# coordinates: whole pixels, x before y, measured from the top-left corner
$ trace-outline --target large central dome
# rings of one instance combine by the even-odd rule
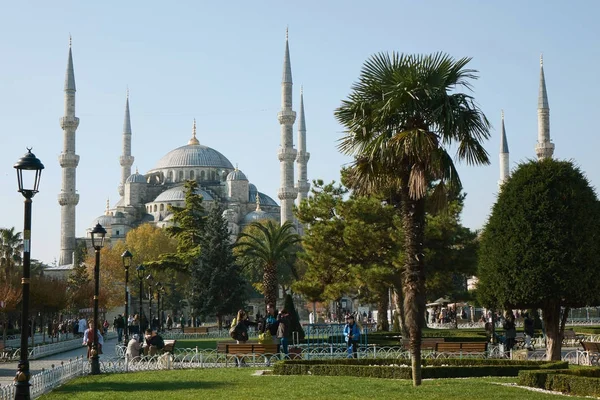
[[[161,158],[153,169],[154,170],[182,167],[209,167],[229,169],[233,169],[233,166],[227,158],[219,152],[209,147],[198,144],[190,144],[174,149]]]

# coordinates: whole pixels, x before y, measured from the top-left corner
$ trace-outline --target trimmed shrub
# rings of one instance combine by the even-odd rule
[[[308,375],[349,376],[403,379],[411,379],[412,375],[409,359],[343,359],[339,360],[287,360],[276,363],[274,367],[274,373],[280,375]],[[537,370],[541,368],[555,369],[568,368],[568,362],[557,362],[509,360],[501,359],[428,359],[422,361],[423,368],[422,373],[422,378],[449,378],[495,376],[518,376],[520,370]]]
[[[600,368],[593,368],[589,369],[580,369],[572,370],[566,369],[539,371],[520,371],[518,377],[518,384],[525,386],[540,388],[574,395],[585,396],[600,396]]]

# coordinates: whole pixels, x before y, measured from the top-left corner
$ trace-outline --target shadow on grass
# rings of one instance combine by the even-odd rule
[[[127,392],[150,391],[164,391],[173,392],[179,390],[191,390],[212,389],[227,385],[222,382],[210,382],[204,381],[191,380],[185,381],[165,382],[166,381],[157,382],[87,382],[76,385],[67,385],[59,387],[52,392],[57,393],[73,393],[96,392],[108,391]]]

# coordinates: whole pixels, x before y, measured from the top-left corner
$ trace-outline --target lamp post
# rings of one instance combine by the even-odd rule
[[[123,265],[125,269],[125,299],[124,322],[124,343],[127,344],[128,342],[128,322],[129,302],[128,289],[129,271],[129,267],[131,266],[133,255],[126,249],[122,256]]]
[[[153,330],[152,321],[153,323],[152,314],[152,304],[153,292],[152,290],[153,278],[152,274],[150,274],[145,278],[148,282],[148,287],[149,307],[149,327],[152,331]]]
[[[145,269],[145,268],[141,263],[136,269],[138,275],[139,283],[139,303],[140,301],[139,308],[139,332],[140,337],[143,337],[142,326],[143,304],[143,280]]]
[[[28,350],[29,310],[30,276],[31,225],[32,203],[32,198],[38,191],[42,171],[45,167],[35,156],[28,147],[28,153],[18,160],[14,167],[17,171],[19,192],[25,197],[24,214],[23,249],[23,274],[21,282],[22,286],[21,340],[20,347],[20,359],[17,373],[14,379],[15,383],[15,399],[30,399],[30,374],[28,356]],[[23,171],[32,171],[25,174],[26,182],[24,182]]]
[[[162,324],[163,318],[161,312],[161,296],[162,292],[164,289],[162,283],[158,282],[157,282],[155,286],[156,286],[156,290],[158,298],[157,299],[157,313],[159,321],[158,327],[158,331],[162,331]]]
[[[100,253],[101,249],[103,248],[106,231],[98,222],[90,232],[92,244],[95,251],[95,259],[94,276],[95,286],[94,293],[93,324],[92,328],[93,330],[93,341],[91,353],[91,374],[93,375],[100,374],[99,356],[98,347],[98,310],[99,288]]]

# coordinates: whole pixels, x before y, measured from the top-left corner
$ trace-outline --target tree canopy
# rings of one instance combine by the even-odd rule
[[[530,161],[519,166],[504,184],[481,236],[478,275],[478,295],[483,305],[507,308],[541,308],[549,339],[557,340],[558,352],[560,357],[560,341],[557,335],[560,308],[599,305],[600,299],[600,206],[596,194],[583,174],[571,161],[560,161],[547,159],[540,161]],[[557,349],[549,345],[548,356],[556,359]]]

